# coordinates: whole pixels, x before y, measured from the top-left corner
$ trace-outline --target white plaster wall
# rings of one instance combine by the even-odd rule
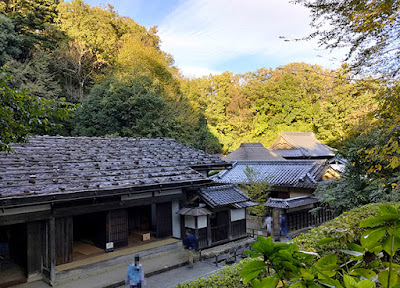
[[[179,201],[173,201],[172,204],[172,236],[177,238],[181,238],[181,230],[180,215],[176,214],[176,213],[179,209]]]
[[[198,227],[199,229],[204,228],[208,227],[207,226],[207,216],[199,216],[198,219]]]
[[[233,209],[229,210],[231,211],[231,222],[239,220],[241,220],[245,219],[245,209],[243,208],[241,209]]]
[[[195,229],[195,220],[194,216],[185,216],[185,227],[193,229]]]

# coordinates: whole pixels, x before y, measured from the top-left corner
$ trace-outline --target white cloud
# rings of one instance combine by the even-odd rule
[[[169,14],[159,26],[159,32],[162,42],[162,49],[172,54],[178,67],[182,69],[184,74],[192,73],[195,68],[211,71],[219,64],[230,60],[251,55],[259,57],[263,62],[259,66],[268,66],[268,61],[275,63],[277,59],[287,63],[298,61],[321,64],[328,67],[333,65],[327,60],[316,56],[320,54],[330,55],[326,52],[315,51],[318,47],[315,42],[286,42],[278,37],[283,36],[290,38],[300,38],[308,35],[310,31],[308,12],[303,6],[292,4],[285,0],[188,0],[182,2],[173,12]]]

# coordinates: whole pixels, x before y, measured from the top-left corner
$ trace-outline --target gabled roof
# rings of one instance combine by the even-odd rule
[[[244,208],[252,206],[258,205],[258,203],[251,202],[249,197],[241,192],[235,185],[229,184],[228,185],[214,186],[203,188],[201,188],[199,194],[202,199],[212,208],[223,206],[232,205],[236,208]]]
[[[324,144],[317,140],[313,132],[280,132],[278,139],[268,148],[277,154],[285,158],[326,158],[330,158],[335,156],[334,149]]]
[[[185,216],[202,216],[211,215],[212,213],[207,208],[201,207],[184,207],[177,211],[176,214],[182,215]]]
[[[233,163],[231,170],[224,170],[217,174],[211,177],[214,182],[221,183],[244,184],[248,184],[249,180],[245,172],[248,166],[254,173],[253,177],[255,181],[261,181],[265,180],[274,186],[289,187],[316,188],[316,183],[320,181],[324,173],[329,167],[326,160],[288,160],[284,161],[244,161]]]
[[[301,196],[299,197],[285,199],[273,198],[269,198],[264,205],[265,206],[273,208],[289,209],[294,208],[305,206],[320,202],[315,198],[311,196]]]
[[[3,205],[10,205],[19,199],[29,202],[50,199],[67,199],[80,196],[84,193],[90,195],[109,195],[153,188],[159,190],[168,187],[205,183],[209,184],[210,180],[194,169],[202,169],[206,167],[221,167],[229,164],[217,158],[204,152],[187,146],[172,139],[123,138],[75,137],[60,137],[38,136],[29,138],[29,143],[11,145],[15,152],[11,153],[0,152],[0,197]]]
[[[242,143],[239,148],[227,155],[222,158],[225,161],[231,162],[236,161],[284,161],[285,159],[272,151],[270,151],[264,147],[261,143]]]

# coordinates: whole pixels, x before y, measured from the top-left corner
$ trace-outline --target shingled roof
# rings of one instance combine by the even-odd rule
[[[230,170],[224,170],[217,174],[211,177],[216,183],[248,184],[249,180],[245,173],[246,168],[248,167],[254,171],[254,181],[261,181],[265,179],[271,184],[275,186],[288,187],[311,188],[315,188],[317,183],[321,178],[329,166],[326,160],[288,160],[284,161],[242,161],[234,163]]]
[[[106,195],[131,192],[137,190],[162,188],[183,185],[206,183],[211,181],[194,169],[204,169],[229,165],[218,158],[187,146],[172,139],[123,138],[75,137],[62,137],[36,136],[29,139],[29,143],[12,145],[13,153],[0,152],[0,205],[5,206],[21,201],[25,202],[44,201],[48,199],[68,199],[85,193],[91,195]]]
[[[261,143],[242,143],[239,148],[227,155],[222,158],[225,161],[230,161],[228,162],[237,161],[284,161],[285,159],[272,151],[270,151],[264,147]]]
[[[335,156],[334,149],[320,142],[315,136],[314,132],[280,132],[278,139],[268,148],[277,154],[285,158],[331,158]]]
[[[288,209],[300,207],[309,205],[314,204],[320,202],[316,198],[309,196],[302,196],[298,197],[285,199],[274,198],[270,198],[266,201],[265,206],[268,207],[275,208]]]
[[[258,203],[252,202],[248,196],[244,194],[234,185],[229,184],[227,185],[214,186],[203,188],[201,188],[199,194],[202,199],[212,208],[218,207],[222,206],[233,205],[237,208],[244,208],[252,206],[258,205]]]

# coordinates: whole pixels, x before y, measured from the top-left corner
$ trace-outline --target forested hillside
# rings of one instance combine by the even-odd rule
[[[267,147],[276,139],[280,131],[311,131],[316,133],[317,138],[325,143],[337,148],[342,147],[343,141],[369,122],[368,114],[376,109],[376,102],[374,98],[378,85],[374,80],[352,80],[344,68],[336,71],[327,70],[319,66],[302,63],[293,63],[274,69],[262,68],[255,72],[249,72],[243,75],[237,75],[227,72],[220,75],[212,76],[191,80],[183,80],[182,91],[190,100],[193,106],[203,111],[208,123],[209,129],[223,145],[225,152],[229,152],[235,149],[243,142],[261,142]]]
[[[173,66],[173,57],[160,50],[160,42],[156,27],[147,29],[127,17],[122,17],[110,6],[103,8],[91,7],[80,0],[75,0],[70,3],[50,0],[38,1],[1,1],[0,6],[0,65],[6,65],[7,77],[8,97],[14,101],[3,101],[1,106],[8,107],[3,112],[8,115],[7,132],[1,139],[3,146],[10,142],[24,140],[25,133],[98,136],[171,137],[190,145],[212,152],[220,151],[220,146],[217,140],[208,130],[203,115],[191,107],[181,91],[178,69]],[[37,120],[48,125],[29,126],[28,120],[23,131],[12,127],[18,120],[15,103],[21,90],[31,98],[30,105],[20,105],[28,115],[30,111],[26,107],[34,105],[37,111],[43,112]],[[63,115],[53,114],[43,105],[36,105],[39,99],[50,99],[62,108]]]
[[[345,67],[332,72],[319,66],[302,63],[294,63],[274,69],[263,68],[240,75],[229,72],[196,79],[184,78],[174,64],[173,56],[161,51],[157,27],[147,29],[129,18],[120,16],[112,7],[91,7],[80,0],[75,0],[70,3],[50,0],[30,1],[9,1],[0,3],[0,65],[6,64],[5,70],[9,72],[6,81],[14,100],[19,90],[32,98],[32,103],[45,100],[51,101],[51,109],[39,104],[36,110],[43,112],[37,119],[38,125],[27,125],[25,130],[34,134],[50,134],[94,136],[170,137],[212,153],[222,152],[227,153],[237,148],[241,142],[260,142],[267,146],[275,139],[280,131],[313,131],[320,140],[334,147],[341,148],[344,140],[370,124],[373,119],[367,117],[377,108],[376,95],[379,84],[372,80],[353,79]],[[8,140],[2,140],[4,144],[23,139],[24,131],[12,131],[12,121],[10,116]]]

